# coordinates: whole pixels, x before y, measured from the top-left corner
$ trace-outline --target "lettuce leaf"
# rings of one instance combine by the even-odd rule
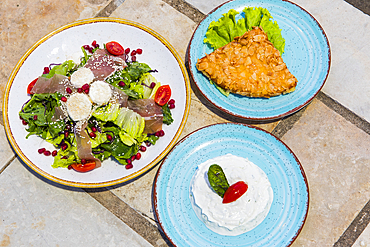
[[[260,7],[246,7],[243,11],[245,16],[236,21],[236,15],[240,13],[233,9],[229,10],[229,12],[224,14],[218,21],[214,21],[209,25],[204,42],[208,44],[215,49],[219,48],[231,42],[235,37],[240,36],[255,26],[261,27],[266,33],[270,42],[279,50],[281,54],[284,53],[285,41],[281,34],[281,30],[276,22],[271,20],[272,16],[267,9]]]
[[[49,72],[48,74],[43,74],[42,77],[49,78],[51,78],[56,74],[64,75],[65,76],[74,69],[75,65],[73,61],[72,60],[68,60],[59,65],[54,66]]]
[[[140,138],[143,133],[143,131],[145,127],[145,119],[135,112],[126,108],[121,108],[118,116],[115,120],[114,123],[122,129],[119,133],[122,142],[127,145],[130,146],[136,143],[137,143],[136,139]]]

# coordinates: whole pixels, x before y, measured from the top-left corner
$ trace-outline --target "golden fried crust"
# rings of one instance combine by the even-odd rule
[[[234,93],[251,97],[270,97],[294,91],[298,80],[290,73],[279,52],[268,39],[266,34],[260,27],[254,27],[252,30],[248,31],[242,36],[234,38],[233,41],[198,60],[196,67],[200,71],[210,79],[221,87]]]

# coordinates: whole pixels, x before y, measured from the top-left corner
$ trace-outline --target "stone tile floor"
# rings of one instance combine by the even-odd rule
[[[370,183],[368,178],[370,173],[370,75],[370,46],[368,42],[370,33],[369,4],[365,1],[351,0],[347,2],[342,0],[293,0],[312,14],[321,24],[327,35],[331,46],[332,56],[331,70],[324,88],[310,104],[300,111],[279,121],[257,125],[282,139],[299,158],[306,173],[310,190],[310,206],[307,220],[301,233],[292,246],[370,246],[370,230],[367,226],[370,220]],[[12,150],[2,126],[0,130],[0,196],[0,246],[166,246],[170,244],[158,228],[153,212],[152,195],[153,183],[159,164],[136,179],[120,185],[99,189],[87,189],[67,188],[44,179],[26,167]],[[79,19],[101,16],[119,17],[142,23],[164,36],[175,48],[184,60],[188,42],[199,21],[224,0],[83,0],[77,1],[25,0],[19,1],[3,0],[0,4],[0,97],[2,101],[6,84],[13,67],[30,46],[46,34],[63,25]],[[214,123],[233,121],[248,122],[226,116],[215,109],[192,87],[190,114],[181,137],[199,128]]]

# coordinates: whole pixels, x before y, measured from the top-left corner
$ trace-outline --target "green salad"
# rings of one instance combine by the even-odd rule
[[[109,42],[101,50],[94,40],[92,46],[82,46],[83,55],[79,61],[68,60],[60,64],[53,64],[43,70],[45,72],[28,85],[27,91],[31,97],[23,106],[19,113],[21,119],[28,133],[27,138],[33,134],[54,145],[54,150],[48,150],[43,147],[38,148],[39,155],[54,156],[53,168],[67,168],[82,172],[88,171],[100,166],[101,162],[111,157],[128,169],[132,168],[133,160],[141,158],[141,152],[145,152],[147,147],[155,144],[160,137],[164,135],[162,124],[169,125],[174,121],[172,117],[171,110],[175,107],[174,100],[170,98],[171,92],[168,85],[162,85],[156,79],[154,75],[156,71],[147,64],[136,61],[136,57],[143,51],[139,49],[130,52],[129,48],[117,50],[117,45]],[[83,111],[88,117],[82,119],[73,119],[71,113],[74,109],[68,105],[74,96],[83,96],[89,98],[89,102],[80,103],[91,107]],[[93,85],[98,79],[109,86],[109,100],[103,103],[95,103],[92,96]],[[76,86],[70,77],[82,68],[88,68],[95,75],[94,80],[81,86]],[[97,79],[100,73],[106,73],[106,77]],[[75,109],[80,105],[73,105]]]

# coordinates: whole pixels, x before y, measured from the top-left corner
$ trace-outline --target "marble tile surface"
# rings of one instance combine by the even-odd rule
[[[67,188],[45,181],[28,169],[16,158],[8,142],[2,125],[0,125],[0,196],[0,246],[151,246],[149,242],[125,224],[123,218],[117,217],[116,205],[104,204],[93,196],[83,190]],[[300,160],[307,176],[310,190],[310,207],[306,223],[301,233],[292,246],[299,247],[333,246],[368,201],[370,197],[370,184],[368,178],[370,171],[370,136],[343,118],[317,98],[305,110],[294,125],[283,135],[282,140],[290,147]],[[19,59],[32,44],[51,31],[69,22],[102,14],[102,10],[107,10],[111,17],[118,17],[141,23],[156,31],[172,44],[184,61],[189,40],[197,24],[181,12],[181,5],[173,6],[182,1],[170,0],[85,0],[56,2],[49,0],[24,0],[17,2],[9,0],[1,0],[0,5],[0,101],[2,102],[4,89],[11,71]],[[323,27],[329,39],[332,51],[332,64],[330,74],[323,91],[335,100],[366,120],[370,120],[369,47],[369,16],[342,0],[292,0],[312,14]],[[109,192],[117,201],[126,203],[153,225],[157,226],[153,212],[153,185],[159,164],[146,173],[129,182],[109,188]],[[206,101],[192,84],[190,113],[181,138],[198,129],[211,124],[233,121],[256,125],[270,132],[281,122],[254,123],[224,115]],[[205,14],[226,0],[184,0]],[[370,246],[370,225],[355,242],[354,247]],[[156,246],[162,246],[164,241],[160,241]]]
[[[339,238],[353,220],[358,212],[364,207],[370,196],[370,184],[368,178],[370,170],[370,137],[330,109],[319,101],[315,99],[308,107],[297,123],[281,139],[289,146],[299,159],[305,171],[308,180],[310,196],[310,202],[307,220],[301,233],[298,237],[293,246],[332,246]]]
[[[145,240],[80,188],[71,190],[46,183],[23,166],[17,158],[0,175],[0,194],[1,198],[0,209],[0,246],[121,246],[152,246]]]

